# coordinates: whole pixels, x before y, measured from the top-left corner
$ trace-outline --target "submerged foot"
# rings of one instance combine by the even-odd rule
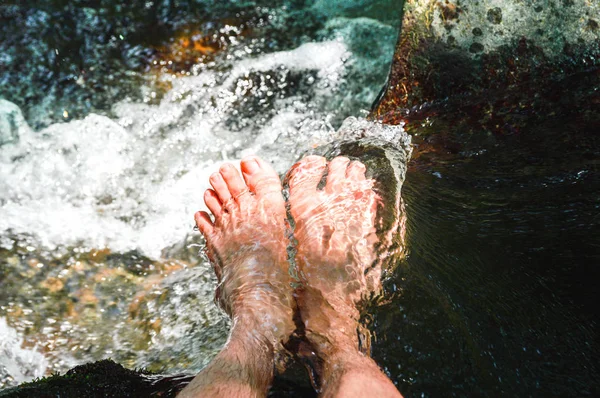
[[[210,181],[213,188],[205,192],[204,201],[214,217],[214,222],[206,212],[195,213],[196,224],[206,239],[208,254],[219,280],[217,298],[224,309],[232,318],[235,324],[243,324],[257,339],[274,346],[287,339],[295,327],[293,321],[293,304],[286,252],[287,242],[285,231],[285,204],[279,177],[269,164],[256,157],[249,157],[241,161],[242,177],[232,164],[224,164],[218,173],[211,174]]]
[[[295,222],[294,235],[298,242],[296,260],[304,286],[298,296],[298,306],[305,328],[306,335],[321,356],[331,355],[338,350],[358,350],[359,306],[367,298],[380,290],[381,267],[375,264],[376,258],[375,246],[378,241],[375,226],[376,215],[379,198],[373,190],[374,181],[365,177],[366,168],[362,163],[338,156],[328,164],[324,157],[309,156],[294,166],[288,176],[290,192],[290,210]],[[327,168],[327,177],[323,190],[318,187]]]

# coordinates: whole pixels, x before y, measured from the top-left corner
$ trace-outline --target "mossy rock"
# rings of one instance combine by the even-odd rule
[[[152,373],[142,370],[133,370],[127,369],[111,360],[107,359],[92,363],[81,365],[70,370],[63,375],[56,374],[1,391],[0,398],[19,398],[23,397],[54,398],[130,397],[174,397],[193,379],[195,375],[184,375],[166,376]],[[316,394],[309,383],[306,374],[297,363],[292,366],[282,375],[276,377],[268,395],[270,397],[315,397]]]
[[[23,384],[0,392],[1,398],[34,397],[44,398],[49,397],[118,397],[149,397],[153,396],[168,397],[174,396],[191,380],[193,376],[169,377],[164,377],[141,371],[130,370],[108,359],[92,363],[78,366],[70,370],[63,375],[54,375]]]

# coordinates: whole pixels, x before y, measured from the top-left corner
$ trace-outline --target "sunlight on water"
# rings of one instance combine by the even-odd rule
[[[45,369],[28,367],[26,359],[36,355],[49,371],[63,371],[79,363],[110,357],[128,367],[146,367],[152,370],[171,372],[202,369],[223,344],[229,322],[213,303],[214,277],[206,259],[197,252],[202,243],[193,226],[192,213],[205,207],[200,199],[208,184],[208,176],[226,161],[236,161],[245,155],[256,154],[272,162],[281,174],[304,152],[332,140],[336,132],[331,122],[340,115],[323,110],[336,94],[354,60],[343,40],[306,43],[296,49],[241,59],[227,72],[204,70],[196,75],[163,77],[172,87],[158,103],[150,90],[142,102],[123,101],[114,105],[111,117],[92,114],[80,120],[54,124],[40,131],[30,130],[17,107],[0,99],[0,123],[4,123],[0,153],[0,246],[5,252],[7,273],[2,312],[14,328],[2,336],[25,336],[24,349],[10,347],[6,358],[16,358],[2,370],[3,384],[22,381],[43,373]]]

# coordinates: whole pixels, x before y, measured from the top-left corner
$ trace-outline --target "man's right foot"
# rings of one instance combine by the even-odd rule
[[[297,241],[296,261],[304,287],[298,293],[297,301],[307,337],[321,358],[347,351],[357,351],[359,347],[358,328],[360,303],[381,289],[381,267],[376,262],[375,246],[378,242],[375,225],[379,197],[373,190],[374,180],[365,178],[366,167],[361,163],[344,157],[337,157],[328,164],[324,157],[309,156],[297,163],[288,173],[288,183],[290,191],[290,210],[295,222],[294,235]],[[327,169],[327,178],[323,189],[318,188]]]

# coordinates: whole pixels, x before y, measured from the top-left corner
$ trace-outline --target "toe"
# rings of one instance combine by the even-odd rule
[[[219,173],[214,173],[210,176],[209,181],[217,195],[221,203],[226,203],[231,200],[232,196],[221,174]]]
[[[352,161],[349,165],[346,171],[346,177],[354,181],[362,181],[366,180],[365,171],[366,173],[366,168],[364,164],[358,161]]]
[[[281,193],[282,189],[281,182],[279,176],[272,166],[263,160],[257,157],[247,157],[241,161],[241,168],[243,176],[251,192],[255,193],[258,197],[270,197],[275,200],[283,202],[283,197]]]
[[[230,193],[233,198],[237,198],[242,192],[248,189],[242,178],[236,168],[232,165],[227,163],[220,167],[220,173],[224,180]]]
[[[316,190],[318,185],[322,178],[327,164],[326,158],[318,156],[308,156],[303,159],[292,167],[288,173],[288,180],[290,189],[290,193],[293,197],[294,193],[300,193],[304,191]]]
[[[211,220],[209,214],[203,211],[195,212],[194,218],[197,226],[200,231],[204,236],[207,241],[210,235],[214,232],[214,225]]]
[[[336,157],[329,163],[329,167],[327,180],[325,189],[327,192],[331,192],[335,191],[337,186],[345,180],[347,167],[350,162],[349,158],[343,157]]]
[[[206,205],[211,212],[215,217],[216,223],[220,219],[223,211],[223,206],[217,195],[215,191],[209,189],[205,191],[204,197],[204,201]]]

